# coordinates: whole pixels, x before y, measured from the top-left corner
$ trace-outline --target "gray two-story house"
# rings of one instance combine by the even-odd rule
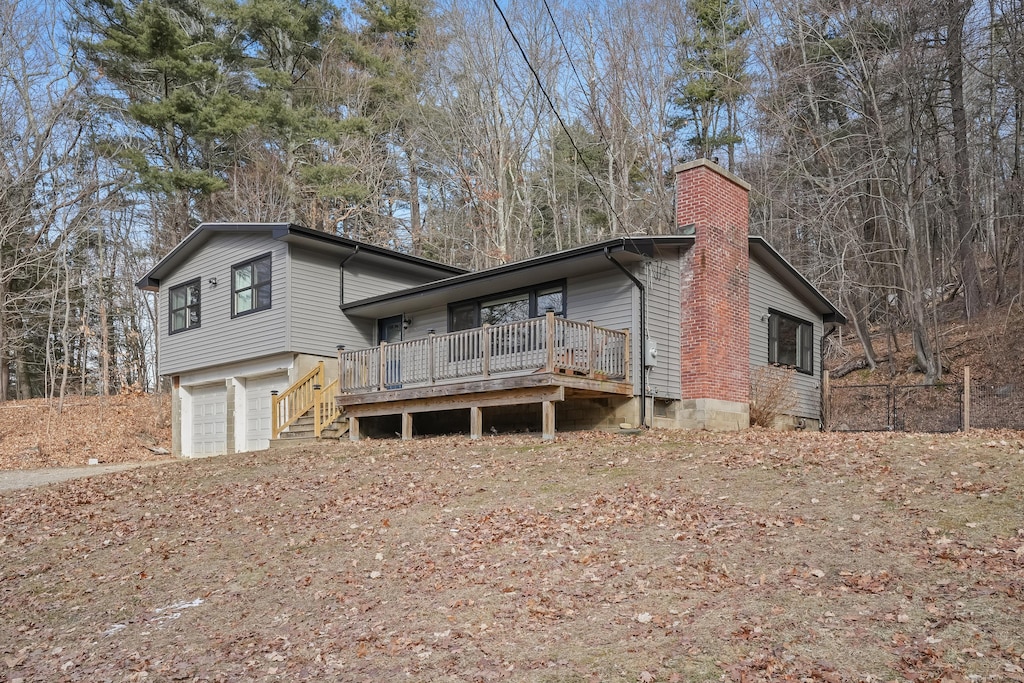
[[[771,364],[785,375],[793,393],[790,422],[816,425],[820,417],[821,339],[845,318],[827,299],[760,237],[748,237],[747,183],[703,159],[677,167],[676,235],[621,237],[474,273],[291,225],[201,225],[139,283],[157,293],[161,313],[159,373],[172,378],[176,453],[191,456],[262,448],[312,405],[325,393],[334,411],[316,408],[317,419],[344,421],[351,439],[364,433],[415,434],[464,430],[477,438],[486,430],[536,430],[551,438],[555,429],[621,427],[737,429],[747,427],[752,371]]]

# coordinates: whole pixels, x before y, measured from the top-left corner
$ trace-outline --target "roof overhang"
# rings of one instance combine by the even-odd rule
[[[158,290],[162,280],[172,273],[201,247],[216,235],[245,233],[252,234],[261,234],[272,239],[316,249],[342,258],[357,251],[365,257],[396,261],[401,262],[405,267],[421,272],[428,277],[442,277],[465,273],[463,269],[346,238],[288,223],[203,223],[197,227],[136,283],[137,288],[152,291]]]
[[[384,318],[415,310],[422,310],[446,305],[453,302],[534,286],[540,283],[589,274],[617,267],[608,260],[612,258],[624,265],[639,262],[652,255],[658,238],[630,238],[626,237],[605,241],[451,277],[392,293],[352,302],[341,307],[346,314],[369,318]],[[676,241],[687,239],[675,237]]]
[[[847,320],[840,310],[835,306],[812,284],[797,271],[789,262],[770,246],[764,238],[759,236],[749,236],[749,243],[750,257],[756,259],[791,290],[796,293],[814,310],[821,315],[824,323],[829,324],[845,324]]]
[[[655,255],[659,248],[690,248],[696,240],[693,236],[667,235],[617,238],[478,271],[466,273],[414,287],[345,304],[342,308],[349,315],[368,318],[381,318],[443,306],[459,301],[534,286],[544,282],[589,274],[617,267],[609,261],[609,256],[624,265],[640,262]],[[749,236],[749,256],[756,259],[821,316],[825,324],[845,324],[846,318],[829,300],[761,237]]]

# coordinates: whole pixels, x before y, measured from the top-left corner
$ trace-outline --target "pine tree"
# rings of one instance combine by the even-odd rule
[[[83,69],[98,77],[96,109],[120,119],[121,137],[107,139],[102,145],[106,153],[136,174],[138,190],[158,198],[163,208],[163,236],[159,241],[165,247],[178,241],[203,215],[211,195],[227,186],[224,170],[232,164],[236,137],[253,124],[255,113],[248,94],[249,84],[240,67],[243,59],[234,26],[206,0],[82,0],[73,28]]]
[[[685,141],[696,157],[712,158],[717,151],[725,148],[728,158],[728,167],[733,170],[735,163],[735,146],[743,140],[739,134],[738,105],[748,91],[745,68],[748,57],[748,49],[744,39],[750,24],[744,17],[742,7],[738,0],[688,0],[689,32],[679,38],[679,60],[674,105],[680,113],[673,121],[673,130],[692,129],[693,135]]]

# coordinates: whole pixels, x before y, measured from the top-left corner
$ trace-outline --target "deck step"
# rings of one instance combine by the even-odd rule
[[[347,434],[349,430],[348,420],[344,420],[339,417],[335,422],[321,430],[321,436],[318,438],[314,436],[313,416],[308,414],[301,417],[289,427],[287,431],[281,433],[278,439],[271,439],[270,448],[281,448],[327,441],[338,440]]]

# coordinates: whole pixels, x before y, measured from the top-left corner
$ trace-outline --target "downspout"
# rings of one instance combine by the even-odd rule
[[[640,410],[640,423],[642,427],[647,427],[646,411],[647,391],[647,370],[645,366],[645,355],[647,343],[646,334],[646,294],[644,284],[626,268],[612,257],[609,248],[605,246],[604,251],[605,257],[622,271],[633,283],[639,291],[640,299],[640,351],[639,355],[640,375],[640,395],[641,399]]]
[[[341,260],[339,264],[339,271],[340,275],[339,280],[339,309],[345,304],[345,265],[360,252],[361,245],[357,244],[352,252]]]

